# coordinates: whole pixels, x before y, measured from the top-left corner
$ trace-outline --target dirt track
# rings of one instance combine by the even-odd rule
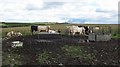
[[[40,34],[38,38],[38,35],[28,36],[21,37],[17,37],[2,41],[2,48],[3,52],[8,52],[8,53],[14,49],[10,47],[10,43],[13,41],[14,41],[18,40],[23,42],[24,43],[23,48],[19,49],[17,50],[19,51],[14,51],[14,53],[16,53],[20,54],[24,56],[24,64],[27,65],[37,65],[38,63],[36,59],[36,54],[40,53],[46,50],[46,51],[50,51],[51,52],[55,55],[58,54],[62,55],[62,53],[60,49],[60,47],[64,46],[65,45],[70,45],[81,46],[81,45],[85,47],[85,50],[92,53],[93,50],[96,50],[97,52],[96,58],[90,63],[93,64],[101,64],[114,65],[118,64],[118,41],[120,41],[120,38],[119,40],[115,39],[110,40],[112,41],[106,42],[92,42],[86,43],[88,42],[83,43],[81,42],[80,44],[79,39],[80,41],[81,37],[74,37],[58,35],[50,35],[46,34],[42,35]],[[60,60],[58,61],[61,63],[66,64],[70,65],[68,64],[77,65],[86,64],[86,62],[79,62],[76,60],[75,60],[68,58],[66,59],[68,60],[62,60],[67,57],[64,57],[59,59],[62,59]],[[88,37],[82,37],[82,39],[86,39]]]

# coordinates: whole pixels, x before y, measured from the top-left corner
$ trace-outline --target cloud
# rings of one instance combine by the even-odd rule
[[[42,10],[54,8],[58,8],[60,6],[64,4],[64,2],[42,2],[41,6],[35,6],[34,4],[30,4],[30,2],[26,7],[26,8],[28,11],[31,10]]]
[[[44,2],[44,6],[43,9],[46,9],[57,8],[63,5],[65,3],[63,2]]]
[[[95,0],[89,0],[91,1],[85,0],[53,0],[0,0],[0,21],[20,21],[18,22],[25,21],[33,21],[46,22],[67,22],[67,21],[71,23],[89,23],[87,22],[96,23],[113,23],[113,22],[116,23],[118,22],[118,1],[120,0],[99,0],[101,1]]]

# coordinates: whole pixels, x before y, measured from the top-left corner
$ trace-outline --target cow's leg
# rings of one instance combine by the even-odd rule
[[[70,32],[70,35],[73,35],[73,32]]]
[[[31,28],[31,33],[33,36],[33,30]]]
[[[33,34],[33,30],[31,30],[32,36]]]
[[[48,30],[45,31],[48,32]]]
[[[72,35],[75,35],[75,32],[73,32]]]
[[[32,34],[33,36],[33,31]]]
[[[47,31],[48,33],[50,29],[48,27]]]
[[[65,32],[68,34],[69,36],[71,34],[69,30]]]
[[[38,32],[41,32],[43,30],[38,30]]]
[[[86,31],[86,35],[88,35],[88,31]]]
[[[72,37],[76,36],[75,35],[75,32],[72,32]]]
[[[71,32],[68,32],[68,35],[71,35]]]
[[[76,33],[79,35],[81,35],[81,33],[79,32]]]
[[[80,34],[83,35],[84,33],[83,29],[81,32],[80,30]]]

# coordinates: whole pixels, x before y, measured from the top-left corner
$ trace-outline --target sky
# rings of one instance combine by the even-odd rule
[[[70,23],[87,24],[118,24],[118,3],[120,0],[0,0],[0,22],[29,22],[27,23],[34,22],[57,22],[62,23],[66,22]]]

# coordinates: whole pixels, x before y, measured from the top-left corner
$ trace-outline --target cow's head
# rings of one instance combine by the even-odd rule
[[[50,29],[50,25],[49,24],[48,29]]]
[[[12,34],[16,33],[12,30],[11,33]]]

